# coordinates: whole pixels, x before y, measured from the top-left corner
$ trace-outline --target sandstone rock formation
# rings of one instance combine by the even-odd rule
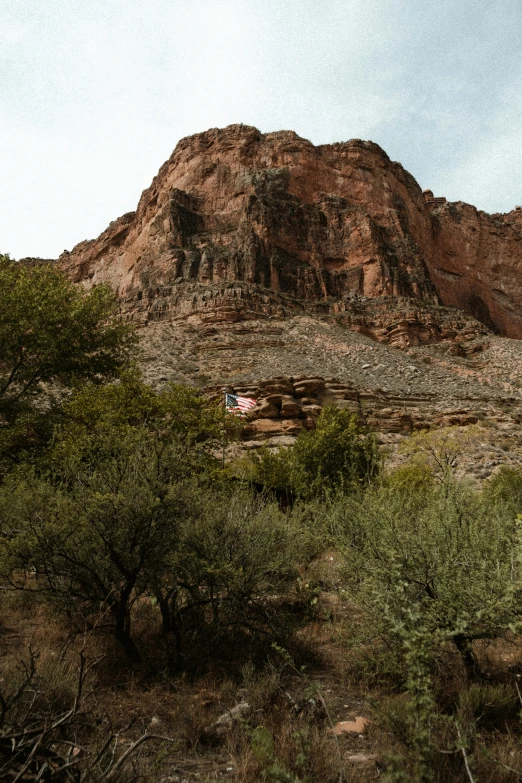
[[[114,221],[97,240],[83,242],[60,257],[60,264],[75,280],[89,286],[105,280],[120,294],[127,315],[142,323],[160,319],[191,318],[208,322],[230,322],[259,316],[304,311],[347,313],[346,326],[355,321],[362,300],[400,297],[411,302],[401,333],[407,333],[411,322],[413,340],[436,339],[440,323],[438,304],[459,308],[501,334],[522,338],[520,307],[522,274],[522,209],[503,215],[487,215],[464,203],[449,203],[428,191],[423,194],[413,177],[374,143],[357,140],[316,147],[290,131],[262,134],[253,127],[235,125],[182,139],[140,200],[137,210]],[[417,324],[416,304],[428,315]],[[370,328],[380,340],[378,321]],[[395,328],[388,314],[385,329]]]
[[[234,385],[235,393],[254,397],[258,404],[247,414],[241,442],[231,444],[228,449],[228,459],[233,459],[248,450],[267,445],[272,448],[291,445],[301,431],[315,429],[317,419],[326,404],[348,410],[356,416],[360,424],[376,434],[377,439],[388,455],[388,466],[408,460],[396,450],[402,441],[417,430],[450,427],[456,428],[467,447],[460,456],[456,467],[458,475],[481,481],[489,477],[501,464],[519,468],[522,464],[521,400],[515,397],[479,399],[471,395],[467,398],[449,399],[440,394],[387,394],[380,390],[362,389],[352,382],[342,381],[336,378],[276,376],[262,381]],[[219,399],[222,390],[214,388],[214,396]],[[286,394],[279,393],[284,386]]]
[[[224,385],[259,402],[249,416],[243,442],[227,449],[229,459],[264,443],[275,448],[292,443],[301,431],[313,428],[323,406],[329,402],[352,411],[377,434],[383,447],[397,456],[397,446],[406,435],[426,427],[479,425],[483,434],[464,471],[482,481],[502,464],[522,465],[522,342],[508,338],[522,338],[522,209],[503,215],[488,215],[460,202],[454,204],[421,189],[412,177],[375,144],[358,140],[316,147],[291,132],[262,134],[254,128],[237,125],[183,139],[140,199],[137,211],[120,217],[96,240],[83,242],[61,256],[58,263],[76,282],[87,287],[108,281],[120,297],[123,316],[141,325],[142,365],[146,379],[158,386],[170,381],[192,385],[220,397]]]
[[[350,410],[376,434],[390,464],[401,456],[396,452],[403,440],[418,429],[454,426],[465,428],[476,423],[482,432],[476,448],[461,465],[463,473],[482,481],[502,464],[522,465],[522,342],[484,332],[477,336],[467,335],[466,328],[473,326],[473,318],[454,319],[453,326],[440,341],[399,348],[390,341],[377,341],[360,330],[347,329],[335,316],[318,318],[308,314],[286,317],[208,324],[192,323],[185,319],[152,322],[142,331],[142,366],[146,380],[158,387],[171,381],[201,388],[204,393],[222,401],[224,385],[229,391],[256,399],[258,404],[249,414],[242,442],[229,444],[226,458],[231,460],[265,444],[272,448],[290,445],[302,431],[313,428],[322,408],[328,403]]]

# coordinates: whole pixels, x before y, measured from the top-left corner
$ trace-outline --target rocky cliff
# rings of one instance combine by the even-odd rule
[[[182,140],[141,198],[136,212],[119,217],[97,240],[83,242],[60,257],[60,264],[74,280],[89,286],[105,280],[119,293],[127,316],[141,322],[187,318],[205,322],[232,322],[256,317],[301,312],[345,314],[345,324],[382,339],[398,328],[407,341],[433,341],[446,327],[447,315],[441,305],[459,308],[500,334],[522,338],[522,209],[505,215],[488,215],[462,203],[449,203],[428,191],[423,194],[413,177],[374,143],[357,140],[318,147],[288,131],[262,134],[255,128],[236,124],[222,130],[214,129]]]
[[[59,258],[60,265],[77,283],[89,287],[104,280],[119,294],[123,316],[141,325],[141,363],[146,379],[157,386],[172,381],[198,387],[210,395],[222,396],[223,387],[258,400],[248,417],[241,444],[230,445],[228,458],[265,443],[274,448],[291,443],[302,430],[312,429],[324,404],[348,408],[377,433],[383,448],[400,460],[399,442],[418,428],[478,425],[474,448],[469,447],[463,471],[481,481],[501,464],[522,465],[522,341],[522,321],[522,209],[503,215],[487,215],[464,203],[452,203],[421,189],[412,177],[373,143],[356,140],[318,147],[290,132],[263,134],[251,127],[236,125],[183,139],[140,199],[137,210],[118,219],[96,240],[83,242]]]

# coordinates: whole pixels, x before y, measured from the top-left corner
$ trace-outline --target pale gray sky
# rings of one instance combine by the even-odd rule
[[[264,132],[288,128],[318,144],[357,138],[374,140],[410,171],[422,187],[453,200],[464,200],[490,212],[509,211],[522,200],[522,0],[130,0],[0,0],[0,250],[17,258],[29,255],[54,257],[83,239],[96,237],[118,215],[135,208],[140,195],[182,136],[236,122],[254,125]]]

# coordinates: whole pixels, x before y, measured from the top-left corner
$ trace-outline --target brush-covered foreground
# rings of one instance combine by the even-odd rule
[[[132,376],[113,386],[85,389],[67,405],[68,418],[44,453],[11,469],[0,489],[2,539],[0,750],[2,779],[25,781],[261,781],[516,781],[522,773],[521,677],[521,545],[518,512],[522,504],[522,474],[504,469],[480,491],[452,479],[457,444],[449,436],[424,434],[413,446],[411,463],[394,471],[378,470],[369,434],[357,433],[339,412],[328,411],[323,418],[339,457],[333,464],[321,447],[322,428],[282,455],[264,455],[251,466],[252,475],[267,482],[275,465],[292,504],[283,510],[268,487],[261,495],[220,467],[209,451],[213,435],[211,409],[184,397],[185,425],[171,411],[185,392],[177,388],[156,396]],[[302,477],[315,470],[317,481],[306,484]]]
[[[515,781],[522,777],[522,537],[522,471],[504,466],[480,488],[455,479],[459,463],[480,427],[419,432],[405,443],[401,468],[384,466],[373,434],[359,428],[349,411],[324,406],[314,430],[301,433],[294,445],[277,453],[262,448],[252,458],[225,465],[221,458],[224,443],[236,436],[242,422],[182,385],[154,391],[128,362],[133,334],[119,327],[108,294],[89,295],[54,283],[54,271],[17,269],[5,256],[0,265],[12,304],[0,324],[0,341],[12,348],[0,360],[0,781],[67,783],[237,781],[433,783]],[[101,329],[86,355],[81,343],[59,337],[64,323],[88,335]],[[28,326],[38,312],[46,325],[44,343]]]

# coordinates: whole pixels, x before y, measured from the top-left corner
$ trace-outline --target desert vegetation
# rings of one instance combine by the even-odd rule
[[[38,781],[285,781],[293,783],[384,780],[393,783],[518,781],[522,776],[521,675],[522,671],[522,473],[504,467],[480,488],[455,479],[456,464],[477,429],[420,432],[406,443],[407,461],[393,470],[382,460],[375,440],[348,412],[325,405],[315,430],[301,433],[293,446],[274,454],[266,448],[242,464],[222,464],[221,443],[237,436],[242,423],[194,390],[171,384],[158,391],[144,382],[134,361],[135,335],[118,320],[115,303],[104,287],[83,294],[46,266],[18,267],[5,256],[0,259],[0,275],[7,303],[0,316],[0,646],[0,781]]]

